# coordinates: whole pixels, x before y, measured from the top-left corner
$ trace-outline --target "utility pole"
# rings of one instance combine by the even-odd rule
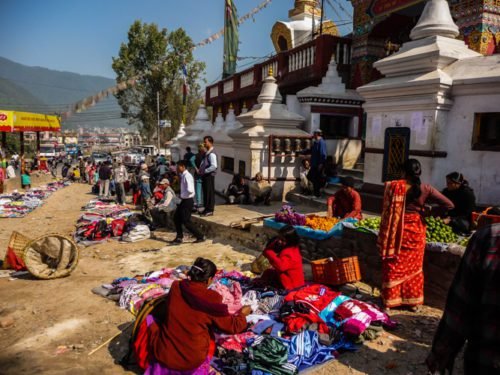
[[[160,148],[161,144],[160,139],[160,93],[161,92],[157,91],[157,131],[158,141],[157,139],[158,151],[156,152],[160,153]]]
[[[322,35],[323,31],[324,12],[324,0],[321,0],[321,10],[320,27],[320,36]]]

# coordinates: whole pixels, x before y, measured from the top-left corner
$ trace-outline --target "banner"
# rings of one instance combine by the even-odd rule
[[[237,11],[233,0],[225,0],[225,17],[224,40],[223,75],[222,73],[222,78],[228,77],[236,72],[237,57],[239,46],[239,39],[238,22]]]
[[[60,122],[58,117],[42,114],[24,112],[10,111],[6,111],[0,110],[0,131],[5,132],[23,132],[30,131],[34,132],[39,131],[60,131]]]

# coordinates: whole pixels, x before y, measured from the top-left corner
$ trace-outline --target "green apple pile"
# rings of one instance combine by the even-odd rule
[[[425,219],[427,224],[426,239],[427,242],[455,243],[458,241],[458,236],[453,232],[451,227],[443,222],[441,218],[428,217]]]
[[[379,230],[380,226],[381,218],[379,217],[374,217],[370,218],[367,218],[357,222],[355,225],[357,227],[363,227],[368,228],[374,230]]]
[[[470,238],[463,238],[459,243],[459,245],[464,246],[462,247],[467,247],[468,243]]]

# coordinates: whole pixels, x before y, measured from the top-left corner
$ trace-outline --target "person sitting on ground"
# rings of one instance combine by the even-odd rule
[[[148,316],[147,320],[151,334],[149,342],[151,350],[151,357],[150,365],[146,370],[145,375],[162,374],[208,374],[210,370],[210,362],[215,350],[214,330],[229,334],[235,334],[243,332],[247,327],[246,318],[251,312],[251,308],[247,305],[234,315],[229,314],[227,306],[222,303],[222,296],[213,290],[208,289],[217,271],[215,264],[210,260],[198,257],[188,273],[189,279],[174,282],[166,299],[165,320],[156,322]]]
[[[227,190],[225,194],[226,198],[226,202],[229,204],[247,204],[249,200],[249,190],[248,185],[246,185],[243,177],[239,174],[235,174],[232,181],[229,185]]]
[[[326,159],[324,171],[324,175],[327,183],[333,183],[329,181],[331,181],[336,179],[338,175],[338,166],[334,161],[333,156],[329,155]]]
[[[266,205],[270,205],[271,201],[272,187],[268,182],[263,179],[262,173],[258,172],[249,187],[250,197],[252,203],[257,204],[262,202]]]
[[[61,173],[63,179],[66,178],[70,178],[69,173],[70,169],[70,165],[68,163],[64,163],[62,168]]]
[[[161,197],[158,201],[159,195],[154,193],[154,206],[151,210],[151,214],[152,222],[154,228],[166,227],[167,223],[167,216],[171,213],[175,212],[177,206],[178,200],[173,189],[170,186],[170,182],[168,179],[164,179],[160,181],[157,188],[162,191]]]
[[[23,189],[27,189],[31,188],[31,180],[30,173],[28,169],[24,169],[24,170],[21,175],[21,184]]]
[[[426,361],[431,374],[444,374],[447,368],[452,373],[455,359],[466,342],[464,357],[464,371],[465,375],[480,374],[498,374],[500,361],[500,341],[499,308],[498,297],[500,293],[500,223],[480,228],[470,240],[449,290],[445,308],[433,340],[431,351]]]
[[[348,218],[354,218],[362,221],[362,209],[361,198],[358,192],[354,188],[354,178],[348,176],[341,179],[342,189],[337,192],[332,196],[327,199],[327,217]]]
[[[74,182],[80,182],[81,177],[80,172],[80,171],[79,167],[75,166],[73,169],[72,173],[70,177],[70,180]]]
[[[310,161],[307,159],[303,159],[301,163],[300,172],[300,185],[303,194],[310,195],[313,193],[313,185],[312,181],[309,180],[308,175],[310,171],[311,167],[310,166]]]
[[[445,220],[453,229],[458,234],[469,234],[471,227],[472,214],[476,206],[476,198],[473,189],[470,188],[468,182],[460,172],[452,172],[446,176],[446,181],[447,187],[442,192],[444,196],[451,200],[455,207],[447,213],[451,216]]]
[[[302,258],[299,247],[300,238],[293,226],[287,225],[279,230],[279,234],[267,244],[262,256],[267,258],[272,267],[264,272],[259,280],[255,281],[257,285],[270,285],[282,289],[291,290],[303,286],[305,282],[303,269]]]
[[[10,162],[7,168],[6,169],[6,174],[8,179],[11,179],[16,177],[16,175],[14,167],[14,162]]]
[[[3,168],[0,165],[0,193],[1,195],[4,191],[4,181],[6,178],[6,176]]]

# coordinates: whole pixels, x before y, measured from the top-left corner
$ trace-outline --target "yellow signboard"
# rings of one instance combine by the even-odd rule
[[[8,111],[0,110],[0,131],[5,132],[48,131],[60,131],[60,122],[58,117],[49,115],[33,113],[13,111]]]

